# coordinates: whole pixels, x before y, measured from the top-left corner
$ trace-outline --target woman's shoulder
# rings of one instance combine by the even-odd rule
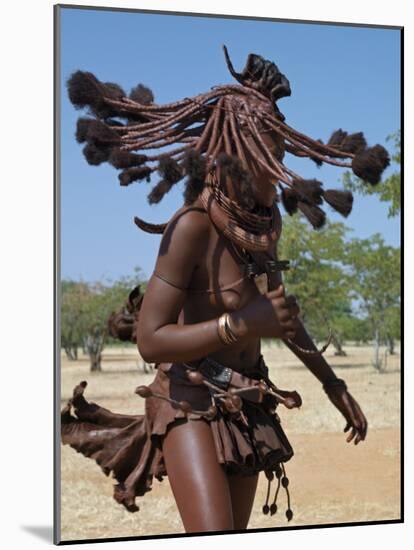
[[[204,249],[208,242],[210,233],[211,223],[207,213],[200,203],[196,201],[189,205],[184,205],[177,210],[172,216],[168,222],[163,234],[161,246],[161,254],[164,250],[163,242],[168,248],[178,244],[182,247],[192,250],[194,254]]]
[[[166,227],[166,231],[170,230],[171,231],[175,230],[184,236],[188,236],[192,240],[195,238],[207,237],[211,226],[211,223],[208,214],[202,205],[201,201],[197,200],[190,205],[184,205],[175,212],[169,221]]]

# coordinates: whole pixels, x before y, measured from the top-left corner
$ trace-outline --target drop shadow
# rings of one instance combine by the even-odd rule
[[[39,525],[21,525],[20,528],[40,539],[53,544],[53,526]]]

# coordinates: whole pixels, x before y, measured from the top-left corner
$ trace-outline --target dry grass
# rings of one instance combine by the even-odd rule
[[[338,376],[345,378],[351,392],[360,403],[369,421],[369,433],[366,441],[356,447],[345,443],[344,421],[325,396],[318,381],[305,369],[287,349],[266,346],[263,351],[273,381],[283,389],[296,389],[303,397],[303,407],[299,410],[278,409],[284,428],[295,450],[295,455],[287,465],[295,517],[289,525],[305,525],[389,519],[398,519],[400,515],[400,444],[399,431],[400,409],[400,358],[398,354],[388,358],[388,368],[384,374],[378,374],[371,365],[371,352],[369,348],[347,347],[348,357],[336,357],[328,350],[326,356]],[[62,540],[73,540],[175,533],[183,533],[183,527],[166,477],[162,483],[154,480],[153,490],[137,500],[140,512],[131,514],[112,499],[113,479],[105,476],[95,462],[76,452],[68,446],[61,446],[61,492],[62,496],[61,517]],[[83,379],[88,381],[87,398],[117,412],[135,414],[143,412],[144,401],[133,392],[137,385],[149,383],[155,377],[137,368],[137,354],[133,348],[118,348],[105,351],[102,373],[90,373],[87,359],[69,363],[62,355],[62,406],[70,396],[73,387]],[[272,517],[262,515],[261,508],[265,498],[266,480],[261,476],[249,527],[255,528],[287,526],[283,513]]]

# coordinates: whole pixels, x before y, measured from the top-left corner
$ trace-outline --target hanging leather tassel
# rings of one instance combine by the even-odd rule
[[[265,470],[265,474],[268,481],[266,500],[266,501],[262,509],[263,514],[267,515],[268,513],[269,515],[270,508],[268,504],[270,493],[271,483],[274,477],[273,472],[269,470]]]
[[[281,479],[281,483],[284,488],[286,492],[287,498],[287,506],[286,515],[288,522],[289,520],[290,522],[293,517],[293,511],[291,510],[290,503],[290,494],[288,488],[289,483],[289,479],[287,478],[285,468],[283,464],[282,465],[283,476]]]
[[[277,487],[275,492],[273,501],[270,507],[270,514],[272,515],[276,514],[278,508],[276,503],[280,488],[281,484],[281,475],[277,476],[278,482]]]
[[[284,488],[287,496],[287,504],[286,517],[289,522],[293,517],[293,513],[290,506],[290,495],[288,487],[289,483],[289,479],[286,475],[285,467],[284,467],[283,463],[277,465],[274,472],[265,470],[265,474],[267,478],[268,482],[266,501],[264,505],[262,510],[265,515],[270,514],[272,516],[276,514],[278,509],[277,500],[281,485]],[[271,483],[276,475],[278,481],[276,489],[274,495],[273,501],[269,507],[269,500]]]

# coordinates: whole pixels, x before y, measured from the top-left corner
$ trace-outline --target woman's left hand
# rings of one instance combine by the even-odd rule
[[[346,389],[340,386],[333,386],[328,389],[327,394],[330,400],[333,404],[343,415],[346,421],[344,432],[351,430],[346,440],[349,444],[353,439],[356,446],[361,441],[365,440],[367,434],[368,424],[367,420],[362,411],[358,403]]]

